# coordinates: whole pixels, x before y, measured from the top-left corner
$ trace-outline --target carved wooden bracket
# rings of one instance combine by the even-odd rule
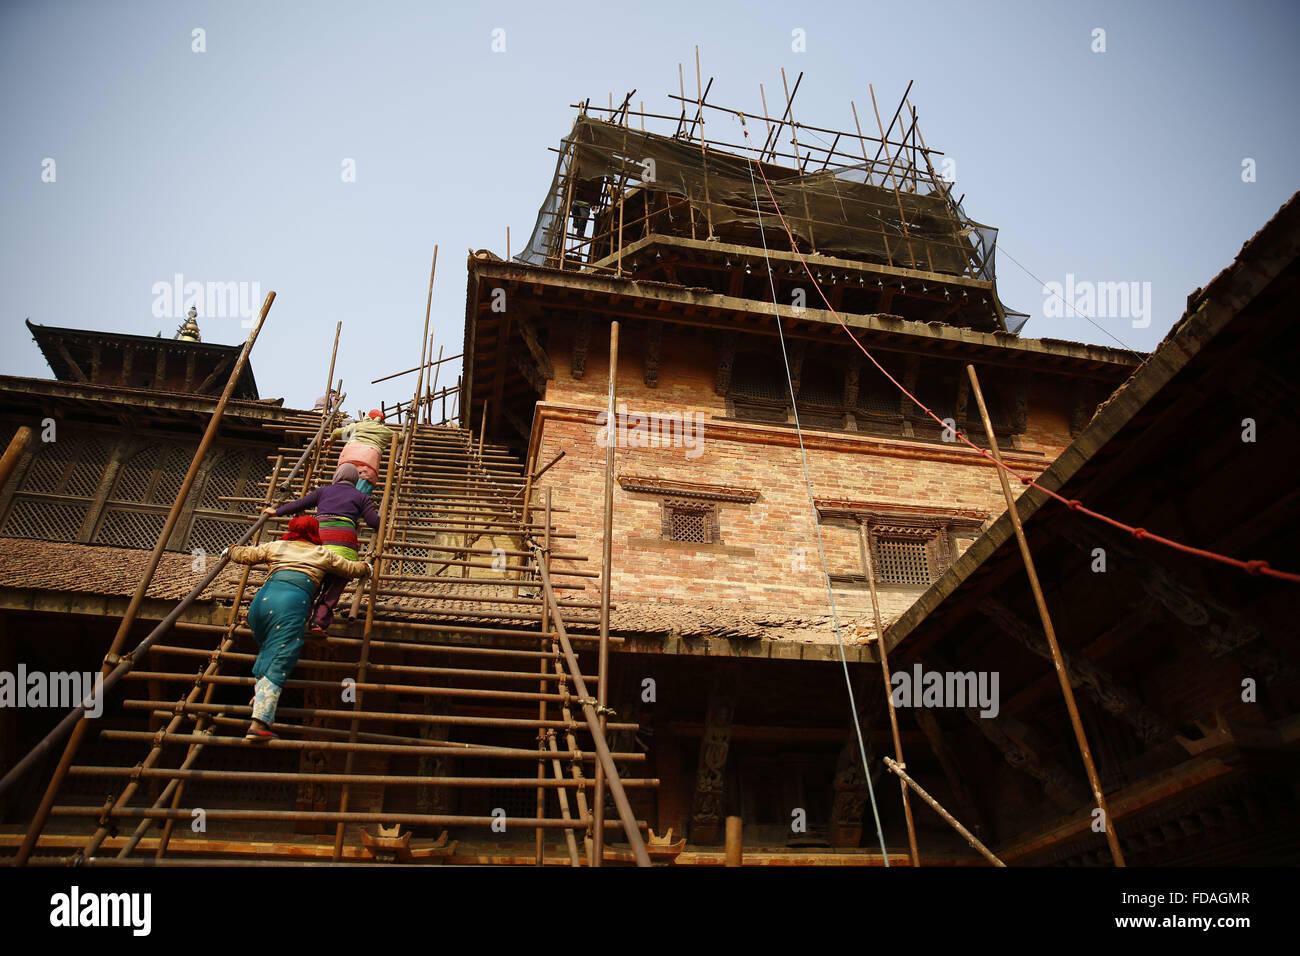
[[[582,379],[585,374],[585,369],[590,343],[591,321],[589,317],[584,316],[578,319],[571,353],[571,376],[575,379]]]
[[[720,335],[718,341],[718,364],[715,376],[714,390],[716,395],[726,395],[730,389],[731,380],[739,337],[739,332],[725,332]]]
[[[521,317],[517,319],[516,325],[529,352],[536,363],[538,370],[543,378],[548,380],[555,378],[553,367],[546,350],[541,346],[537,329],[532,320],[527,317]]]
[[[1063,648],[1061,652],[1071,686],[1084,688],[1089,696],[1107,711],[1129,724],[1147,745],[1155,745],[1171,738],[1176,730],[1164,717],[1142,703],[1136,696],[1083,654]],[[1051,650],[1044,635],[1009,607],[992,597],[987,597],[978,606],[978,610],[1006,634],[1030,651],[1047,660],[1052,660]]]
[[[619,484],[626,491],[705,500],[738,502],[747,504],[756,501],[760,495],[760,489],[757,488],[683,481],[647,476],[623,474],[618,477]]]
[[[725,771],[737,694],[736,674],[730,668],[722,668],[717,672],[710,692],[703,736],[700,745],[700,753],[692,818],[692,841],[697,844],[712,844],[717,842],[721,823],[725,814]]]
[[[663,329],[662,321],[649,321],[647,329],[647,339],[645,355],[644,382],[647,387],[657,388],[661,359],[661,349]]]

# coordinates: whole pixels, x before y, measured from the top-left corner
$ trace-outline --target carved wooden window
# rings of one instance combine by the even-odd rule
[[[142,448],[123,462],[109,493],[106,506],[93,535],[92,543],[131,548],[151,548],[165,525],[167,513],[178,495],[194,453],[194,447],[172,441],[164,441]]]
[[[868,522],[867,533],[875,575],[879,584],[907,587],[929,587],[951,564],[949,523],[940,519],[892,524]]]
[[[959,539],[967,544],[982,530],[981,519],[976,513],[945,514],[941,510],[899,505],[900,512],[877,510],[871,505],[829,501],[819,504],[823,543],[832,580],[843,583],[864,584],[867,580],[862,551],[864,544],[869,547],[871,563],[877,584],[886,587],[921,588],[929,586],[948,570],[959,554]]]
[[[801,428],[824,431],[842,430],[846,427],[845,406],[845,371],[823,360],[808,357],[801,365],[797,406],[799,424]]]
[[[137,549],[152,548],[164,525],[166,515],[178,495],[196,446],[183,440],[162,439],[142,447],[135,435],[111,430],[97,431],[94,435],[70,434],[71,426],[61,426],[55,442],[35,442],[0,521],[0,536],[100,544]],[[254,504],[219,501],[221,497],[261,497],[266,472],[265,448],[240,445],[213,448],[211,461],[191,494],[172,545],[187,550],[198,547],[210,552],[220,551],[246,531]],[[120,463],[108,484],[111,461],[119,457]]]
[[[664,540],[698,544],[715,544],[721,542],[718,526],[718,514],[716,505],[686,500],[665,500],[663,506],[663,524],[662,528]]]
[[[34,441],[31,459],[16,488],[0,529],[0,535],[59,541],[77,541],[109,458],[106,445],[95,437],[65,434],[52,442]]]
[[[872,535],[873,566],[879,583],[909,586],[928,586],[934,581],[933,562],[931,558],[932,542],[935,535],[931,532],[909,534],[881,531]]]
[[[731,416],[741,420],[777,424],[789,422],[789,388],[785,366],[779,356],[754,352],[737,354],[727,395],[728,411]]]
[[[238,515],[250,515],[256,506],[248,502],[223,501],[222,498],[260,498],[264,493],[263,481],[270,470],[260,448],[229,447],[213,450],[211,462],[197,496],[197,503],[182,550],[202,549],[208,552],[218,552],[239,538],[248,527],[249,519]]]

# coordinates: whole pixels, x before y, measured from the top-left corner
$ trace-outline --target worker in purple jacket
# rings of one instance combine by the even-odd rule
[[[350,463],[342,463],[336,470],[331,484],[321,486],[300,499],[264,510],[267,515],[283,516],[298,513],[315,506],[323,546],[350,561],[358,560],[358,526],[362,519],[372,530],[379,527],[379,516],[369,496],[357,489],[356,484],[360,476],[357,467]],[[308,626],[308,636],[324,640],[333,617],[333,612],[348,582],[347,578],[329,575],[324,580]]]

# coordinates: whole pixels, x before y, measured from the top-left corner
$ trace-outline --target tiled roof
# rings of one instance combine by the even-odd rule
[[[149,551],[30,539],[0,538],[0,587],[39,589],[111,596],[132,596],[148,564]],[[187,553],[165,552],[146,596],[151,599],[180,600],[198,583],[204,573],[192,568],[193,557]],[[239,568],[226,567],[205,593],[209,597],[213,591],[233,590],[238,584]]]
[[[832,615],[818,608],[776,610],[739,602],[686,603],[672,602],[617,602],[611,612],[611,629],[614,633],[721,639],[736,638],[835,643]],[[148,551],[30,539],[0,538],[0,587],[124,597],[132,596],[147,565]],[[519,606],[484,604],[473,599],[488,596],[513,597],[514,586],[486,587],[454,581],[418,589],[430,597],[386,598],[380,617],[419,621],[458,619],[457,611],[520,610]],[[166,601],[180,601],[201,578],[189,554],[165,552],[146,597]],[[863,644],[874,633],[868,618],[840,612],[841,633],[845,644]],[[233,598],[241,569],[228,565],[199,599]],[[565,622],[574,633],[593,633],[599,624],[594,610],[566,611]],[[472,620],[478,626],[506,626],[519,621],[492,617]],[[521,586],[519,597],[536,597],[536,587]],[[258,585],[262,572],[256,568],[251,584]]]

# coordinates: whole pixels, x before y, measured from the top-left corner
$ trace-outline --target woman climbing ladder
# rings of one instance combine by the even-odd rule
[[[251,722],[244,739],[259,743],[276,738],[271,729],[281,692],[301,653],[305,641],[304,629],[318,587],[327,573],[346,578],[366,577],[373,569],[364,562],[348,560],[322,546],[317,518],[300,514],[290,521],[288,530],[279,540],[253,547],[229,548],[229,560],[242,564],[269,563],[272,572],[253,596],[247,618],[260,650],[251,671],[256,679]]]

